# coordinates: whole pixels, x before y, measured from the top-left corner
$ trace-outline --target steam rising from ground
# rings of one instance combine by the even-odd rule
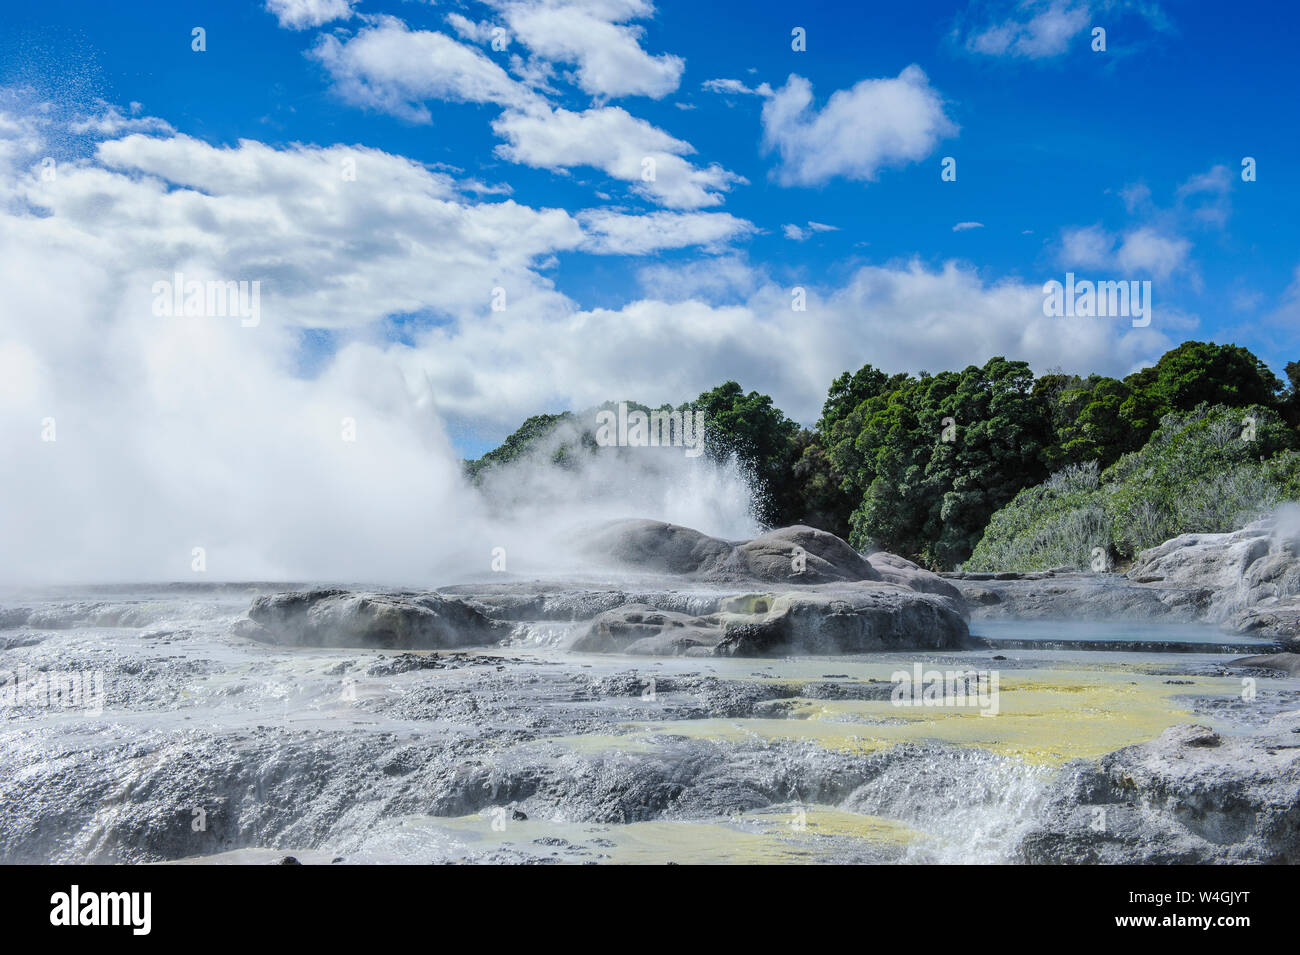
[[[0,375],[13,386],[0,423],[0,437],[10,454],[0,485],[5,507],[0,513],[0,577],[7,580],[197,579],[194,548],[202,547],[207,577],[215,579],[318,579],[437,584],[452,576],[488,572],[497,546],[512,573],[560,570],[570,558],[560,543],[580,525],[629,515],[669,520],[727,537],[751,537],[750,491],[739,472],[669,448],[604,450],[576,470],[557,469],[543,453],[491,473],[482,493],[467,483],[429,395],[403,379],[381,353],[348,348],[315,380],[286,377],[280,364],[292,351],[289,340],[267,350],[266,336],[289,337],[271,328],[253,342],[239,324],[183,319],[145,328],[118,309],[118,322],[106,324],[86,300],[114,301],[110,280],[92,266],[66,257],[53,265],[6,241],[3,253],[33,276],[72,274],[92,294],[55,317],[34,301],[25,314],[46,318],[38,336],[76,362],[75,381],[46,365],[32,339],[0,345]],[[55,441],[41,441],[42,422],[51,417]],[[355,440],[343,440],[347,419],[355,423]],[[52,286],[39,294],[61,298]],[[57,392],[55,407],[41,399]]]
[[[1275,540],[1283,542],[1300,542],[1300,504],[1294,503],[1285,503],[1280,506],[1270,515],[1273,522],[1273,536]]]
[[[580,447],[583,429],[595,430],[595,413],[585,422],[582,417],[563,422],[525,458],[485,472],[481,484],[487,500],[492,502],[489,519],[507,552],[523,558],[521,565],[507,561],[510,572],[534,567],[586,568],[587,557],[580,552],[580,536],[590,524],[629,517],[650,517],[692,527],[726,539],[750,539],[762,530],[754,516],[754,497],[749,479],[734,460],[719,467],[704,457],[689,457],[681,447],[626,447],[585,450]],[[556,451],[567,452],[569,465],[563,468],[552,463]]]
[[[411,275],[443,275],[452,295],[476,295],[502,281],[516,291],[514,309],[524,315],[546,291],[528,269],[532,256],[551,249],[526,234],[526,226],[568,217],[556,210],[541,213],[513,204],[465,205],[445,179],[385,154],[341,150],[407,179],[409,211],[385,220],[355,190],[322,202],[320,193],[341,189],[338,157],[325,150],[215,157],[207,147],[183,142],[194,154],[173,175],[212,180],[183,190],[147,173],[112,171],[82,157],[60,158],[55,179],[41,180],[42,154],[59,149],[43,119],[4,113],[0,102],[0,442],[0,582],[32,581],[296,579],[437,585],[455,576],[491,572],[492,548],[503,547],[510,572],[563,569],[564,559],[553,543],[575,526],[612,517],[641,516],[686,523],[723,536],[747,536],[749,491],[739,475],[698,459],[619,453],[578,472],[557,472],[542,462],[521,463],[493,485],[527,487],[492,505],[465,481],[438,407],[455,399],[454,389],[432,385],[390,342],[356,341],[339,349],[318,373],[301,373],[302,328],[322,313],[353,314],[360,326],[428,293]],[[159,317],[153,311],[154,283],[176,270],[203,280],[277,276],[255,328],[230,317]],[[369,271],[344,276],[317,266],[303,249],[364,243],[382,248],[429,229],[459,230],[429,254],[455,258],[424,262],[371,257]],[[250,201],[221,178],[233,175],[279,187],[281,205]],[[130,136],[116,141],[147,154],[158,141]],[[116,133],[132,131],[119,115]],[[100,144],[99,160],[114,161]]]
[[[207,579],[312,579],[438,584],[453,576],[489,572],[493,548],[503,547],[511,573],[562,569],[567,558],[558,543],[573,527],[628,515],[670,520],[723,536],[750,536],[749,491],[739,473],[672,449],[628,449],[601,455],[576,472],[554,468],[543,454],[504,469],[486,482],[488,498],[467,484],[427,387],[404,379],[382,351],[350,346],[313,380],[285,374],[295,348],[291,332],[266,325],[252,335],[237,322],[181,318],[158,322],[87,250],[35,246],[7,227],[0,241],[9,269],[29,277],[23,306],[6,320],[0,351],[0,377],[8,383],[0,436],[9,457],[0,480],[0,579],[8,581],[206,579],[194,572],[195,547],[203,548]],[[343,440],[347,419],[355,423],[355,440]],[[45,426],[53,427],[54,441],[40,440]]]

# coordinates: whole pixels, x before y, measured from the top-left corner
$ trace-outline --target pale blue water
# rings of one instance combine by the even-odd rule
[[[1226,633],[1213,626],[1201,624],[1120,621],[1021,620],[986,619],[971,621],[971,636],[989,639],[994,646],[1028,648],[1033,647],[1084,650],[1094,648],[1098,650],[1123,648],[1133,650],[1148,649],[1152,652],[1204,652],[1241,653],[1264,652],[1274,645],[1274,640],[1248,635]]]

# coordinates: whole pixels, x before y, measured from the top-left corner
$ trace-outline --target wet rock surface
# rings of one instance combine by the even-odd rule
[[[756,581],[813,584],[841,581],[880,580],[878,571],[861,555],[836,535],[802,525],[777,529],[747,542],[729,543],[689,528],[650,520],[615,521],[596,530],[584,545],[584,550],[628,568],[713,581]]]
[[[851,589],[814,587],[799,591],[740,594],[720,600],[718,612],[700,616],[661,610],[649,603],[624,604],[598,615],[585,633],[570,646],[576,651],[625,653],[637,655],[753,656],[858,653],[887,650],[961,648],[970,638],[965,621],[944,598],[899,593],[895,588]]]
[[[1156,619],[1168,621],[1194,621],[1202,619],[1214,594],[1207,588],[1162,587],[1136,583],[1121,574],[1052,573],[1054,574],[951,575],[947,577],[959,590],[969,606],[973,617],[993,619]]]
[[[1300,718],[1293,713],[1275,718],[1259,736],[1224,736],[1203,725],[1175,726],[1150,743],[1124,748],[1096,762],[1067,766],[1046,800],[1042,822],[1023,838],[1017,852],[1023,862],[1057,864],[1127,863],[1155,864],[1262,863],[1300,863]]]
[[[1228,605],[1159,558],[1166,581],[1072,574],[974,575],[944,580],[890,554],[855,555],[796,528],[751,547],[643,525],[622,538],[644,562],[611,578],[563,581],[504,579],[420,592],[242,585],[143,592],[20,595],[0,600],[0,669],[7,680],[0,695],[0,862],[300,861],[305,864],[412,862],[822,861],[827,862],[1300,862],[1300,682],[1294,658],[1266,645],[1245,657],[1194,633],[1180,644],[1118,626],[1107,644],[1059,640],[992,617],[1003,637],[968,641],[962,591],[983,615],[993,595],[1029,620],[1066,598],[1077,611],[1147,612],[1158,603],[1170,618]],[[964,674],[999,670],[1003,689],[999,715],[895,709],[895,671],[917,667]],[[99,699],[55,702],[33,693],[54,675],[96,680]],[[782,579],[798,547],[822,582]],[[1166,728],[1176,715],[1205,726]]]
[[[500,629],[480,611],[459,600],[434,594],[357,593],[333,588],[258,596],[247,613],[253,626],[244,626],[240,632],[253,638],[290,646],[364,647],[392,649],[436,649],[485,644],[501,637]]]
[[[707,655],[748,656],[871,652],[892,649],[960,648],[968,641],[965,603],[954,586],[904,559],[883,553],[864,557],[835,535],[802,526],[781,529],[735,545],[677,525],[640,520],[615,522],[592,533],[587,550],[639,573],[644,586],[635,590],[560,580],[460,586],[423,594],[315,590],[258,596],[236,633],[277,645],[439,649],[496,643],[509,635],[512,624],[536,624],[543,621],[584,622],[566,645],[575,651],[646,656]]]
[[[1067,567],[1036,573],[951,573],[943,576],[959,589],[975,617],[991,619],[1119,619],[1208,622],[1220,626],[1227,632],[1272,638],[1300,650],[1300,540],[1295,529],[1268,518],[1227,534],[1184,534],[1140,553],[1127,573],[1083,573]]]
[[[7,862],[275,861],[289,855],[305,864],[383,862],[825,861],[830,862],[992,862],[1052,858],[1270,860],[1293,857],[1296,841],[1282,802],[1293,779],[1287,739],[1268,721],[1296,708],[1297,681],[1198,659],[1172,659],[1162,680],[1190,694],[1199,673],[1256,673],[1261,702],[1229,708],[1224,697],[1203,711],[1242,734],[1187,756],[1182,745],[1076,763],[1061,771],[969,745],[918,737],[871,745],[878,732],[907,728],[906,714],[891,708],[891,671],[919,659],[934,667],[1032,672],[1035,663],[966,650],[883,652],[887,660],[864,672],[869,653],[808,658],[642,657],[508,646],[447,650],[338,648],[258,642],[231,631],[247,603],[240,596],[218,600],[151,599],[148,627],[18,628],[0,663],[10,671],[102,673],[104,696],[97,708],[0,702],[0,860]],[[1231,808],[1236,797],[1262,820],[1256,830],[1224,808],[1214,829],[1186,814],[1192,800]],[[1096,806],[1118,807],[1116,835],[1102,839],[1083,826]],[[969,716],[996,739],[1002,723]],[[727,597],[696,597],[722,615]],[[1200,761],[1197,774],[1179,770],[1190,757]],[[825,594],[840,585],[821,585],[801,593]]]

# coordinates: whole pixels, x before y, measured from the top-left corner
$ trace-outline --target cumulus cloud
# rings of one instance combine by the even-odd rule
[[[1153,226],[1145,225],[1117,235],[1097,226],[1068,229],[1063,232],[1059,259],[1066,267],[1112,267],[1127,271],[1148,274],[1161,279],[1188,268],[1191,243],[1185,238],[1164,232]]]
[[[436,99],[500,105],[504,110],[492,123],[492,130],[505,141],[496,154],[515,163],[558,171],[584,166],[597,168],[613,178],[632,184],[633,193],[673,209],[691,209],[720,204],[726,191],[746,180],[716,164],[699,167],[682,157],[695,153],[694,147],[619,107],[605,106],[576,111],[551,106],[541,92],[515,78],[481,52],[439,32],[410,30],[404,22],[391,17],[379,17],[352,38],[321,37],[313,54],[329,72],[340,95],[354,104],[391,113],[415,122],[430,122],[431,116],[425,101]],[[465,20],[459,27],[467,31],[474,26]]]
[[[659,99],[677,90],[685,64],[683,59],[671,54],[650,55],[640,47],[641,29],[626,22],[653,16],[654,5],[643,0],[524,0],[496,4],[511,33],[538,56],[549,61],[575,65],[573,78],[578,87],[592,96],[607,97],[642,95]]]
[[[264,309],[292,323],[339,327],[424,308],[452,315],[488,308],[493,287],[509,287],[515,299],[551,296],[533,270],[536,264],[557,251],[576,248],[584,240],[580,225],[563,209],[533,209],[510,200],[478,203],[462,200],[451,177],[377,150],[348,147],[275,149],[252,140],[224,149],[184,136],[165,138],[136,135],[101,143],[96,154],[102,166],[71,170],[60,177],[57,186],[33,197],[70,226],[111,230],[126,249],[151,250],[153,266],[162,272],[185,265],[185,255],[201,257],[219,275],[264,282]],[[158,246],[158,229],[164,229],[169,243]],[[113,169],[142,178],[107,175]]]
[[[618,107],[607,106],[578,112],[550,107],[507,111],[493,123],[493,130],[507,142],[497,148],[497,154],[511,161],[535,167],[557,170],[578,166],[593,166],[616,179],[631,183],[634,192],[671,208],[690,209],[716,205],[723,201],[723,193],[746,180],[714,164],[699,168],[682,157],[694,153],[694,147]]]
[[[562,318],[493,319],[465,326],[431,329],[420,347],[402,354],[435,384],[457,382],[445,397],[447,410],[475,419],[505,405],[536,409],[549,401],[582,408],[614,394],[638,394],[648,403],[679,402],[730,377],[773,396],[782,409],[805,422],[815,420],[831,378],[868,362],[890,370],[957,368],[997,355],[1024,358],[1041,370],[1068,361],[1069,370],[1127,372],[1136,363],[1170,348],[1170,340],[1157,325],[1142,330],[1106,319],[1052,319],[1043,317],[1041,285],[1012,282],[988,284],[971,268],[950,264],[934,270],[918,264],[861,267],[840,287],[809,291],[807,312],[792,311],[790,290],[761,275],[736,276],[732,262],[724,284],[709,287],[705,268],[687,279],[687,288],[664,288],[654,280],[674,270],[651,270],[647,287],[653,296],[616,309],[577,310]],[[749,284],[745,299],[706,303],[700,294],[728,294]]]
[[[632,215],[608,210],[588,210],[578,214],[577,218],[590,237],[584,248],[597,253],[642,255],[668,249],[701,246],[708,250],[720,250],[733,241],[753,234],[756,230],[752,223],[725,213],[686,213],[658,212]]]
[[[867,79],[846,90],[835,91],[820,111],[813,106],[812,84],[794,73],[780,90],[767,90],[762,116],[764,146],[780,154],[779,180],[786,185],[816,185],[837,177],[874,182],[882,168],[899,166],[928,157],[943,138],[956,135],[958,128],[945,114],[943,101],[920,68],[912,64],[895,78]]]
[[[302,30],[319,26],[332,21],[351,18],[357,0],[266,0],[266,9],[277,17],[280,26],[291,30]]]
[[[1143,227],[1125,234],[1116,256],[1117,264],[1124,269],[1145,272],[1162,279],[1186,267],[1191,244],[1188,240],[1175,236],[1165,235],[1150,227]]]
[[[374,17],[371,24],[346,40],[327,35],[320,37],[312,54],[329,73],[340,96],[357,105],[390,113],[411,121],[425,123],[432,119],[425,102],[431,99],[521,107],[541,103],[540,98],[484,54],[436,31],[412,31],[399,18]]]

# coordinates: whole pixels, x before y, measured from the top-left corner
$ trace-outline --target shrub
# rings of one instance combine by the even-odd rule
[[[1260,406],[1240,408],[1201,404],[1188,413],[1167,415],[1143,449],[1125,455],[1098,476],[1096,466],[1076,465],[1057,472],[1042,484],[1025,490],[994,515],[965,568],[972,570],[1040,570],[1061,565],[1088,567],[1094,548],[1101,547],[1120,560],[1130,559],[1138,552],[1184,532],[1221,532],[1234,529],[1285,502],[1300,499],[1300,455],[1294,450],[1295,436],[1276,412]]]

